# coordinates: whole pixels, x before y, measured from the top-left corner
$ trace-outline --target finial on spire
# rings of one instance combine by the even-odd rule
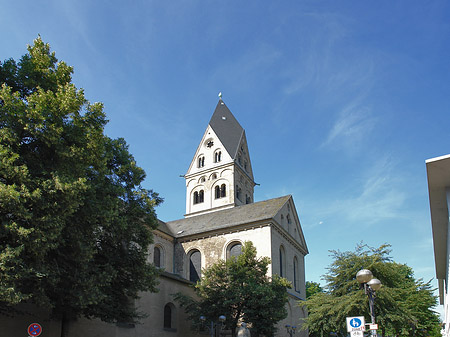
[[[221,101],[222,99],[222,94],[223,93],[219,92],[218,96]]]

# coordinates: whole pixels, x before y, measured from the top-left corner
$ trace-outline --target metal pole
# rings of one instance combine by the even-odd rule
[[[375,315],[375,298],[373,289],[368,285],[366,284],[364,284],[365,289],[367,296],[368,294],[369,302],[369,306],[371,318],[371,322],[372,324],[376,324]],[[371,335],[375,337],[376,336],[377,336],[376,330],[371,330]]]

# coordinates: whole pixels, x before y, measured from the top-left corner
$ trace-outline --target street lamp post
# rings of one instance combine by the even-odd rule
[[[296,326],[292,326],[287,324],[286,326],[285,324],[285,327],[290,336],[291,337],[295,334],[296,330]]]
[[[371,318],[371,323],[375,325],[375,307],[376,291],[380,289],[382,285],[379,279],[374,278],[372,272],[366,269],[362,269],[356,274],[356,278],[359,283],[364,287],[365,294],[367,294],[369,301],[369,306]],[[376,337],[376,330],[371,330],[372,335]]]
[[[213,337],[215,336],[215,329],[216,331],[218,324],[219,326],[219,331],[221,330],[226,319],[227,318],[223,315],[220,315],[218,319],[219,319],[219,322],[210,321],[210,326],[206,326],[210,333],[210,336]],[[206,321],[206,317],[202,315],[200,318],[201,321],[204,322]]]

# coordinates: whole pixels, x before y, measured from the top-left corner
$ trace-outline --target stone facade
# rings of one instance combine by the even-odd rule
[[[185,176],[186,182],[186,213],[183,219],[167,222],[159,221],[159,227],[154,232],[154,243],[150,246],[148,260],[163,270],[159,282],[159,293],[142,293],[137,306],[148,315],[140,324],[109,324],[96,320],[79,319],[69,325],[69,337],[83,336],[98,337],[144,337],[190,337],[205,335],[190,330],[190,324],[183,310],[173,299],[173,294],[178,292],[193,295],[192,282],[201,276],[201,271],[221,259],[225,260],[233,253],[233,249],[247,241],[251,241],[256,248],[258,257],[267,256],[271,258],[267,276],[279,274],[292,282],[292,288],[288,289],[289,302],[287,306],[288,317],[279,323],[277,336],[289,336],[284,328],[286,324],[299,326],[306,313],[298,304],[306,295],[304,258],[308,251],[293,199],[290,195],[254,203],[254,179],[245,132],[223,101],[219,101]],[[38,312],[38,316],[28,317],[14,325],[6,325],[0,317],[0,326],[7,326],[7,336],[19,336],[28,322],[35,321],[46,322],[44,336],[59,336],[60,324],[45,319],[45,314]],[[297,331],[296,336],[307,336],[307,331]]]

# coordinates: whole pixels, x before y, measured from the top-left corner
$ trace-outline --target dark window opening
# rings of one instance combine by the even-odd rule
[[[221,160],[221,151],[219,151],[215,153],[215,157],[214,159],[216,163],[220,162]]]
[[[229,253],[229,257],[236,257],[240,255],[241,255],[242,251],[242,244],[240,243],[234,243],[230,248]]]
[[[279,252],[280,272],[280,276],[284,277],[285,268],[284,267],[284,261],[285,259],[284,254],[284,250],[281,246]]]
[[[220,187],[218,186],[215,187],[215,197],[216,199],[221,198],[226,196],[226,185],[224,184],[223,183]]]
[[[204,167],[205,162],[205,158],[206,157],[202,156],[198,158],[198,166],[199,168]]]
[[[201,253],[198,251],[194,251],[190,256],[189,281],[193,282],[197,282],[200,278],[201,274]]]
[[[198,192],[194,192],[194,196],[193,203],[196,204],[199,202],[199,196]]]
[[[194,192],[193,203],[196,204],[204,202],[204,192],[205,191],[201,190],[198,192]]]
[[[226,195],[226,188],[225,184],[222,184],[221,187],[220,193],[221,197],[225,197]]]
[[[171,328],[171,311],[172,311],[169,305],[167,303],[164,308],[164,328]]]
[[[294,283],[293,281],[294,285],[294,290],[298,292],[299,291],[298,286],[297,276],[298,270],[298,261],[296,257],[294,259]]]
[[[221,187],[217,186],[215,188],[215,197],[216,199],[220,198],[220,188]]]
[[[236,187],[236,198],[241,201],[241,189],[237,184]]]
[[[154,247],[154,265],[157,267],[161,267],[161,251],[159,247]]]

